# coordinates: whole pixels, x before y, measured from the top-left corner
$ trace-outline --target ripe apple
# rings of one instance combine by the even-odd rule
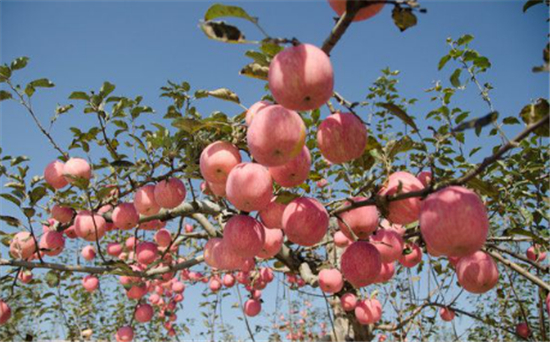
[[[276,183],[277,183],[283,187],[295,187],[303,183],[308,179],[311,166],[311,156],[308,148],[304,145],[300,153],[294,158],[285,164],[280,166],[269,167],[269,171]]]
[[[247,212],[262,210],[269,204],[273,196],[273,191],[271,175],[265,167],[261,165],[253,163],[241,163],[233,168],[229,175],[226,186],[227,199],[238,209]]]
[[[272,105],[262,110],[262,114],[256,117],[248,129],[247,136],[247,144],[252,155],[257,162],[265,166],[280,166],[286,164],[299,155],[305,143],[306,133],[306,128],[300,116],[295,112],[280,105]]]
[[[483,203],[476,193],[463,187],[451,186],[429,195],[422,203],[420,215],[420,225],[422,237],[429,246],[443,255],[460,257],[469,255],[481,249],[486,240],[489,228],[489,223],[487,213]]]
[[[276,101],[287,109],[302,111],[312,110],[320,107],[328,101],[333,93],[334,78],[332,65],[328,56],[320,49],[315,46],[308,44],[299,44],[301,45],[289,47],[277,54],[272,60],[269,68],[268,79],[269,87]]]
[[[313,198],[302,197],[294,200],[288,204],[283,214],[283,229],[289,240],[302,246],[312,246],[321,241],[327,232],[329,221],[329,215],[323,205]]]
[[[238,148],[229,142],[225,141],[217,141],[205,147],[200,156],[200,171],[204,179],[209,183],[221,183],[225,184],[228,176],[233,167],[241,163],[241,157]]]
[[[360,119],[351,113],[342,113],[338,112],[327,117],[319,126],[317,133],[317,143],[320,151],[324,158],[334,164],[339,164],[351,161],[362,156],[367,144],[367,131],[365,126]]]

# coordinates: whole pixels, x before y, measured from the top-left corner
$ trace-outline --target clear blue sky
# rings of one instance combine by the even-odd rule
[[[0,1],[0,61],[6,63],[19,56],[31,57],[30,65],[16,77],[25,83],[35,78],[47,77],[56,84],[56,88],[39,91],[33,101],[39,118],[47,124],[57,103],[68,104],[67,96],[73,91],[97,89],[107,80],[117,85],[116,94],[131,96],[144,95],[144,103],[156,109],[162,116],[168,103],[159,97],[159,89],[168,80],[189,82],[194,89],[230,88],[238,94],[245,105],[253,104],[263,93],[263,82],[238,75],[239,70],[250,60],[242,54],[252,46],[227,45],[207,39],[198,27],[198,22],[212,2],[205,1],[139,2],[93,2]],[[393,24],[389,6],[379,15],[368,21],[354,24],[332,53],[337,90],[352,102],[362,100],[371,84],[385,67],[401,71],[399,88],[403,96],[420,98],[420,102],[412,110],[422,127],[423,114],[436,107],[423,92],[439,79],[448,82],[449,69],[437,72],[438,59],[447,52],[446,39],[468,33],[476,37],[473,46],[490,59],[493,66],[482,81],[489,80],[495,88],[491,95],[496,108],[503,116],[516,115],[523,106],[535,98],[548,95],[548,74],[532,74],[531,67],[542,64],[542,50],[547,40],[546,12],[542,6],[522,14],[523,1],[423,1],[428,13],[420,16],[418,25],[402,34]],[[319,46],[332,28],[334,14],[326,2],[320,1],[287,1],[235,2],[254,16],[258,16],[262,25],[271,36],[296,38]],[[45,164],[58,156],[39,133],[28,115],[14,103],[2,102],[0,109],[1,146],[6,154],[17,155],[24,154],[31,158],[31,174],[41,174]],[[88,119],[73,110],[55,125],[53,135],[66,147],[70,141],[68,127],[87,124]],[[488,109],[472,89],[457,96],[458,102],[477,116],[485,115]],[[203,114],[219,109],[231,115],[240,113],[241,108],[213,99],[205,99],[197,105]],[[250,39],[261,38],[258,31],[249,23],[242,21],[231,21],[240,27]],[[13,214],[13,208],[2,201],[1,214]],[[193,301],[186,305],[187,312],[194,312]],[[486,144],[480,137],[473,145]],[[506,133],[510,136],[516,132],[512,130]],[[150,117],[155,122],[161,118]],[[265,306],[273,308],[273,302]]]

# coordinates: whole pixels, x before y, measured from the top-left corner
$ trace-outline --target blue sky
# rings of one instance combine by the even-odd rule
[[[98,89],[105,80],[117,85],[116,93],[132,97],[143,94],[144,103],[156,109],[159,115],[164,114],[168,101],[159,98],[159,89],[168,80],[189,82],[194,89],[212,89],[226,87],[236,92],[246,106],[256,102],[263,93],[263,82],[237,75],[239,71],[249,60],[243,52],[254,47],[245,45],[227,45],[207,39],[198,27],[198,22],[212,2],[205,1],[135,2],[31,1],[0,1],[0,61],[6,63],[19,56],[31,57],[30,65],[16,76],[23,83],[42,76],[51,79],[57,87],[39,91],[33,101],[39,118],[47,124],[57,104],[71,103],[66,99],[72,91]],[[547,39],[546,12],[541,6],[522,14],[523,1],[423,1],[422,5],[428,9],[428,13],[420,16],[417,26],[401,34],[391,21],[391,11],[389,7],[370,20],[352,25],[331,56],[335,72],[335,88],[350,101],[362,101],[371,84],[385,67],[401,71],[399,89],[403,96],[420,98],[419,102],[411,111],[423,128],[422,117],[437,105],[429,102],[429,96],[423,92],[439,79],[448,82],[451,67],[438,73],[437,64],[441,56],[447,52],[446,39],[468,33],[475,36],[473,47],[489,58],[493,66],[481,80],[493,83],[492,100],[501,117],[515,115],[532,99],[548,95],[548,74],[532,74],[531,67],[542,64],[542,51]],[[249,1],[233,2],[259,18],[261,24],[270,35],[281,37],[295,37],[304,42],[320,45],[332,27],[334,14],[326,2],[320,1]],[[40,174],[46,164],[57,156],[39,133],[28,115],[14,103],[2,102],[0,108],[1,146],[5,153],[13,155],[25,154],[31,158],[31,174]],[[52,133],[64,147],[72,140],[67,128],[76,125],[90,125],[87,119],[74,110],[57,121]],[[457,103],[480,117],[488,112],[487,107],[472,88],[457,96]],[[216,109],[233,115],[242,112],[239,107],[213,99],[204,99],[197,106],[204,115]],[[261,38],[260,33],[246,21],[230,21],[239,26],[249,39]],[[472,145],[493,145],[499,141],[474,138]],[[7,214],[14,210],[3,202],[0,211]],[[161,121],[160,117],[152,117],[147,120]],[[516,131],[512,128],[507,134],[511,137]]]

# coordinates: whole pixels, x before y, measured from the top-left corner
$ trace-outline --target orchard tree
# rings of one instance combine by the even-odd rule
[[[484,78],[492,63],[474,48],[474,37],[467,34],[447,41],[449,48],[437,67],[451,71],[449,82],[438,82],[428,92],[434,108],[430,112],[413,115],[416,99],[403,98],[397,90],[398,72],[385,69],[361,102],[346,100],[335,88],[330,55],[351,24],[377,15],[384,6],[393,6],[392,19],[401,31],[417,24],[417,15],[427,12],[414,1],[328,1],[338,17],[322,47],[293,38],[270,37],[255,18],[240,7],[217,4],[210,6],[199,26],[209,38],[228,43],[251,43],[256,48],[245,53],[251,60],[240,72],[266,88],[265,95],[247,109],[231,89],[195,90],[186,82],[169,82],[160,93],[172,102],[158,123],[144,126],[141,117],[155,112],[138,97],[130,98],[116,94],[114,85],[106,81],[98,91],[76,91],[69,95],[70,104],[58,106],[51,123],[66,116],[87,115],[97,118],[97,126],[70,128],[73,139],[69,146],[61,146],[45,127],[31,101],[38,90],[55,85],[44,77],[20,86],[16,73],[30,61],[24,56],[0,67],[0,100],[20,102],[59,157],[45,166],[43,175],[29,175],[28,157],[2,154],[0,174],[5,182],[2,200],[22,210],[18,215],[2,215],[2,237],[0,323],[0,339],[64,338],[69,339],[185,339],[194,320],[178,321],[186,288],[206,283],[201,316],[209,329],[205,338],[236,339],[230,326],[225,325],[218,306],[223,298],[236,302],[251,339],[261,330],[270,334],[270,340],[404,340],[439,338],[548,340],[549,293],[547,251],[549,246],[548,215],[549,204],[548,163],[549,105],[546,98],[527,103],[521,112],[500,117],[490,98],[492,86]],[[473,113],[452,103],[456,93],[473,86],[487,105],[487,114]],[[201,98],[212,97],[236,104],[234,116],[217,111],[206,117],[199,112]],[[281,283],[289,312],[266,312],[261,303],[274,300],[281,306],[281,293],[275,298],[262,298],[262,289]],[[265,37],[259,41],[247,41],[240,29],[219,19],[229,17],[252,22]],[[455,336],[446,323],[464,315],[475,323],[465,336]],[[494,147],[466,149],[465,142],[471,131],[494,142]],[[255,315],[269,322],[253,330],[250,321]],[[506,127],[524,125],[515,137],[506,136]],[[548,46],[542,64],[533,71],[548,72]],[[529,0],[523,8],[548,6],[540,1]],[[480,150],[488,154],[478,163],[472,162]],[[311,297],[324,306],[313,306]],[[322,117],[321,109],[331,112]]]

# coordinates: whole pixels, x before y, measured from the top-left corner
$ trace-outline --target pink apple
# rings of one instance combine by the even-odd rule
[[[397,201],[393,201],[388,204],[388,209],[389,213],[387,217],[389,221],[395,224],[399,224],[406,225],[415,222],[419,219],[421,202],[419,197],[414,197],[405,199]],[[419,191],[424,188],[423,184],[413,175],[407,172],[399,171],[390,175],[386,182],[379,193],[380,196],[390,196]]]
[[[94,247],[90,245],[84,246],[81,252],[81,256],[86,260],[89,261],[93,260],[96,256],[96,251]]]
[[[3,325],[10,319],[11,315],[11,310],[8,304],[4,302],[4,301],[0,299],[0,325]]]
[[[322,291],[327,293],[332,294],[339,292],[343,287],[344,283],[341,272],[336,269],[324,269],[319,272],[319,285]]]
[[[92,293],[96,291],[99,286],[99,282],[98,278],[92,275],[88,275],[83,278],[82,283],[82,284],[84,288],[87,292]]]
[[[36,245],[34,240],[32,236],[29,232],[20,232],[15,235],[10,244],[10,253],[12,257],[19,259],[27,259],[31,257],[36,251]]]
[[[353,240],[348,238],[342,231],[337,231],[334,235],[334,243],[337,247],[344,248],[350,245],[353,241]]]
[[[367,141],[367,131],[365,126],[359,118],[351,113],[336,113],[327,117],[319,126],[317,133],[317,143],[320,151],[324,158],[334,164],[341,164],[361,157],[366,147]]]
[[[74,239],[78,237],[76,233],[74,225],[71,225],[62,232],[66,235],[66,237],[70,239]]]
[[[205,147],[200,156],[200,171],[204,179],[209,183],[226,183],[229,174],[233,167],[241,163],[241,157],[238,148],[229,142],[225,141],[217,141]]]
[[[139,304],[136,308],[135,310],[134,317],[138,322],[143,323],[149,322],[152,318],[154,313],[153,307],[151,305],[147,304]]]
[[[106,250],[108,255],[115,256],[115,257],[119,256],[122,252],[123,249],[121,244],[112,242],[107,245],[107,249]]]
[[[231,274],[225,274],[222,280],[223,285],[228,288],[230,288],[234,286],[236,281],[235,277]]]
[[[60,189],[64,187],[68,184],[67,180],[63,176],[63,169],[65,164],[61,161],[55,160],[47,165],[44,171],[44,178],[47,183],[55,189]]]
[[[442,319],[443,320],[448,322],[453,320],[455,316],[455,312],[454,311],[447,307],[442,307],[439,312]]]
[[[381,256],[382,262],[386,263],[390,263],[396,261],[401,257],[404,246],[403,238],[396,232],[392,230],[386,230],[380,229],[375,232],[370,238],[371,243],[377,248]]]
[[[56,256],[62,253],[65,246],[65,240],[62,232],[58,232],[53,230],[51,230],[44,233],[41,238],[39,244],[39,249],[43,250],[44,254],[51,256]]]
[[[302,197],[294,200],[288,204],[283,214],[283,229],[289,240],[294,243],[304,246],[312,246],[321,241],[327,232],[329,221],[329,217],[328,213],[321,203],[312,198]]]
[[[65,164],[62,171],[65,178],[69,183],[73,183],[80,179],[84,179],[87,180],[91,179],[92,175],[92,171],[90,166],[88,162],[81,158],[70,158]]]
[[[381,318],[382,309],[380,302],[376,299],[367,299],[358,302],[355,311],[355,315],[359,323],[365,325],[377,323]]]
[[[259,257],[265,259],[269,259],[275,256],[281,250],[284,240],[283,233],[281,229],[265,229],[265,240],[261,251],[256,255]]]
[[[259,314],[261,310],[261,303],[259,300],[251,299],[250,299],[245,302],[244,307],[244,312],[247,316],[252,317],[253,317]]]
[[[134,334],[133,329],[129,326],[125,326],[118,329],[116,334],[115,337],[117,342],[130,342],[133,340]]]
[[[399,259],[399,262],[405,267],[410,268],[414,267],[418,264],[419,264],[422,259],[423,254],[422,251],[419,246],[413,243],[412,243],[405,246],[403,253]]]
[[[250,258],[255,256],[262,250],[265,240],[265,231],[261,223],[249,216],[241,215],[235,215],[229,219],[224,228],[224,241],[235,253],[243,258]]]
[[[329,100],[333,93],[334,77],[331,62],[328,56],[320,49],[315,46],[308,44],[299,44],[301,45],[289,47],[277,54],[272,60],[269,68],[268,79],[269,87],[275,100],[284,107],[292,110],[305,111],[319,108]]]
[[[245,258],[238,255],[229,244],[228,245],[224,239],[220,244],[216,246],[213,255],[214,259],[213,263],[217,269],[230,271],[235,270],[241,269],[245,262]]]
[[[186,189],[182,181],[176,178],[172,178],[159,182],[155,187],[154,194],[156,203],[164,208],[168,209],[172,209],[176,207],[181,204],[184,200],[186,196]]]
[[[158,245],[162,247],[166,247],[169,246],[172,241],[171,233],[166,229],[161,229],[155,233],[154,239]]]
[[[222,239],[220,238],[212,238],[207,241],[207,242],[204,247],[204,251],[203,253],[206,264],[214,268],[221,268],[216,263],[216,254],[220,252],[219,248],[221,247]]]
[[[287,204],[277,202],[277,198],[273,198],[269,204],[263,209],[259,211],[259,215],[262,222],[266,228],[273,229],[282,229],[282,217]]]
[[[159,212],[161,208],[159,204],[156,202],[154,193],[155,189],[155,185],[150,184],[142,187],[137,190],[134,197],[134,205],[138,213],[147,216],[155,215]]]
[[[345,293],[340,299],[342,308],[346,311],[348,312],[354,310],[357,304],[357,300],[356,296],[352,293]]]
[[[386,3],[374,3],[372,4],[360,9],[356,14],[353,20],[354,22],[366,20],[374,16],[379,13],[382,9]],[[338,15],[338,16],[342,16],[346,11],[346,6],[347,0],[328,0],[329,4],[332,8]]]
[[[423,187],[428,187],[430,184],[432,180],[432,173],[429,171],[422,171],[417,175],[417,179],[425,186]]]
[[[446,256],[455,256],[460,257],[469,255],[481,249],[486,240],[489,228],[488,216],[484,205],[480,198],[474,192],[463,187],[451,186],[431,194],[422,202],[420,217],[420,226],[423,239],[430,247]]]
[[[68,207],[61,206],[56,204],[51,209],[51,214],[54,219],[61,223],[68,223],[72,220],[74,212],[72,208]]]
[[[366,286],[375,282],[380,272],[382,265],[380,253],[375,246],[368,242],[364,241],[357,241],[348,246],[342,255],[341,260],[341,268],[343,276],[355,287],[357,288]]]
[[[247,126],[251,126],[250,125],[253,119],[259,112],[268,107],[272,105],[272,103],[268,101],[259,101],[250,106],[246,113],[245,121]]]
[[[301,118],[296,112],[287,109],[279,105],[273,105],[262,110],[262,115],[257,116],[248,129],[247,136],[247,142],[250,152],[256,161],[265,166],[281,166],[291,161],[299,155],[305,143],[306,131],[306,127]]]
[[[143,264],[148,265],[154,262],[158,257],[158,247],[155,243],[151,242],[142,242],[137,245],[136,250],[137,261]]]
[[[303,183],[308,179],[311,166],[311,156],[308,148],[304,145],[300,153],[293,159],[281,166],[269,167],[269,171],[272,176],[274,181],[283,187],[295,187]]]
[[[526,254],[527,258],[532,261],[537,262],[543,262],[546,257],[546,252],[543,251],[540,245],[535,244],[535,245],[528,248]]]
[[[250,163],[241,163],[233,168],[229,175],[226,186],[227,199],[238,209],[247,212],[262,210],[269,204],[273,196],[272,180],[269,171],[264,167],[258,164]]]
[[[499,276],[499,272],[496,264],[492,257],[484,252],[479,251],[468,256],[462,257],[459,261],[456,267],[456,272],[459,284],[467,291],[472,293],[479,294],[487,292],[493,288],[497,284]]]
[[[93,241],[100,240],[105,234],[105,227],[106,221],[101,215],[97,214],[93,214],[88,211],[80,211],[76,216],[74,221],[75,231],[76,235],[81,238],[87,241]]]
[[[216,292],[220,290],[222,286],[222,284],[218,277],[213,277],[211,279],[210,278],[209,287],[212,292]]]
[[[381,266],[380,272],[375,282],[378,283],[384,283],[389,281],[394,276],[395,272],[395,266],[393,262],[385,263],[383,262]]]
[[[516,327],[516,334],[524,339],[528,339],[531,334],[531,330],[528,325],[527,323],[523,322],[521,323],[519,323]]]
[[[366,239],[377,229],[379,216],[376,206],[363,206],[341,213],[338,222],[341,231],[349,240],[354,240],[354,235],[359,239]],[[359,202],[367,200],[365,197],[352,197],[353,202]],[[344,205],[349,205],[351,204],[348,200]],[[353,234],[350,233],[349,228],[351,228]]]
[[[137,226],[139,222],[139,214],[136,209],[133,203],[120,203],[114,210],[112,214],[112,219],[115,226],[122,230],[129,230]]]
[[[172,285],[171,288],[173,292],[178,293],[182,293],[185,289],[185,284],[179,281],[175,281]]]
[[[264,267],[260,268],[260,279],[267,284],[267,283],[271,283],[274,279],[274,275],[272,269],[268,267]]]
[[[33,278],[33,275],[31,271],[27,270],[23,270],[19,272],[19,274],[18,279],[23,283],[27,284],[31,282]]]

